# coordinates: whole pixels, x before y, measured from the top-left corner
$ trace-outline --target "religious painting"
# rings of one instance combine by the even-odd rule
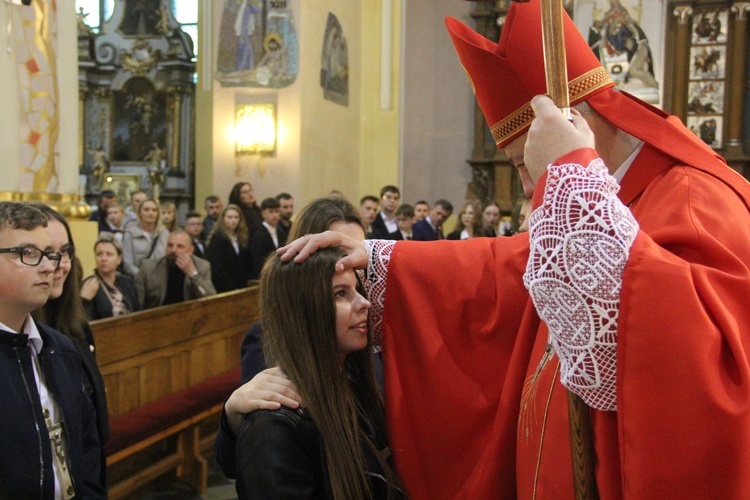
[[[691,81],[688,93],[688,114],[705,115],[723,113],[724,109],[724,82],[716,80],[709,80],[705,81]]]
[[[728,9],[707,9],[698,12],[693,16],[693,20],[691,38],[692,45],[707,44],[727,44]]]
[[[141,189],[141,174],[109,173],[103,179],[102,189],[108,189],[114,191],[117,197],[119,204],[124,207],[129,205],[130,201],[130,194],[135,191]]]
[[[704,45],[700,46],[692,46],[690,52],[690,59],[691,63],[690,70],[690,79],[696,79],[715,78],[722,79],[725,77],[726,61],[726,46],[718,45]]]
[[[725,110],[726,71],[727,57],[727,30],[729,11],[727,7],[711,7],[695,10],[692,19],[690,46],[687,106],[687,126],[707,144],[714,148],[721,148],[723,144],[723,114]]]
[[[158,29],[162,16],[162,10],[166,8],[161,4],[161,0],[123,0],[126,4],[124,11],[124,15],[118,29],[124,36],[162,36]]]
[[[694,133],[704,142],[712,148],[721,148],[723,144],[723,116],[717,115],[712,116],[687,116],[687,127]]]
[[[114,101],[113,160],[117,162],[148,162],[147,157],[155,144],[166,146],[167,128],[166,96],[165,92],[157,92],[152,82],[145,78],[136,77],[130,79],[120,92],[115,92]]]
[[[293,84],[299,71],[299,46],[291,6],[291,0],[225,0],[221,23],[219,47],[217,57],[217,70],[215,76],[224,87],[283,88]]]
[[[329,11],[324,37],[321,60],[320,83],[324,93],[323,98],[348,107],[348,51],[346,39],[341,25],[336,16]]]
[[[664,68],[663,54],[666,1],[622,0],[574,0],[573,18],[577,26],[617,86],[647,102],[657,105],[661,103],[659,83],[662,79]]]

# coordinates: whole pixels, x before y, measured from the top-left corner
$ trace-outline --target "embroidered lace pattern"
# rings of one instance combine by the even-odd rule
[[[365,240],[365,247],[369,256],[369,262],[366,279],[364,285],[368,295],[368,299],[372,305],[370,312],[370,327],[372,331],[373,342],[379,351],[381,343],[382,320],[383,316],[388,268],[390,261],[390,257],[396,242],[391,240]]]
[[[629,210],[616,197],[619,187],[599,158],[587,166],[571,164],[550,167],[542,206],[532,213],[530,219],[530,254],[524,279],[537,311],[549,328],[551,345],[561,361],[561,382],[594,409],[616,411],[616,349],[619,302],[623,273],[630,249],[638,231],[638,225]]]

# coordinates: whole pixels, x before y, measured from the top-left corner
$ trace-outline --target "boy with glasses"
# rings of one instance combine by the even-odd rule
[[[30,312],[44,304],[49,296],[53,271],[60,265],[62,253],[51,251],[51,242],[46,229],[47,217],[37,209],[22,203],[0,201],[0,324],[0,411],[0,426],[3,446],[0,455],[0,498],[106,498],[106,490],[100,479],[99,443],[93,406],[84,389],[80,356],[70,341],[60,333],[31,319]]]

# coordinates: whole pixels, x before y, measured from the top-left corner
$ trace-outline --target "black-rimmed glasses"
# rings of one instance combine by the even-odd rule
[[[29,266],[38,266],[41,262],[42,258],[46,257],[55,264],[55,270],[59,269],[63,254],[60,252],[44,251],[33,246],[24,246],[20,247],[4,248],[0,249],[0,253],[15,253],[19,255],[22,263]],[[71,256],[73,255],[67,252],[66,253]]]

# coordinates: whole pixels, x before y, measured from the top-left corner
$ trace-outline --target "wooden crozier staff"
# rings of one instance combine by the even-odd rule
[[[541,0],[542,31],[547,93],[568,120],[572,120],[570,107],[563,25],[563,13],[562,0]],[[589,408],[581,398],[568,390],[569,425],[573,470],[574,488],[576,499],[598,499],[598,493],[595,481],[595,456]]]

